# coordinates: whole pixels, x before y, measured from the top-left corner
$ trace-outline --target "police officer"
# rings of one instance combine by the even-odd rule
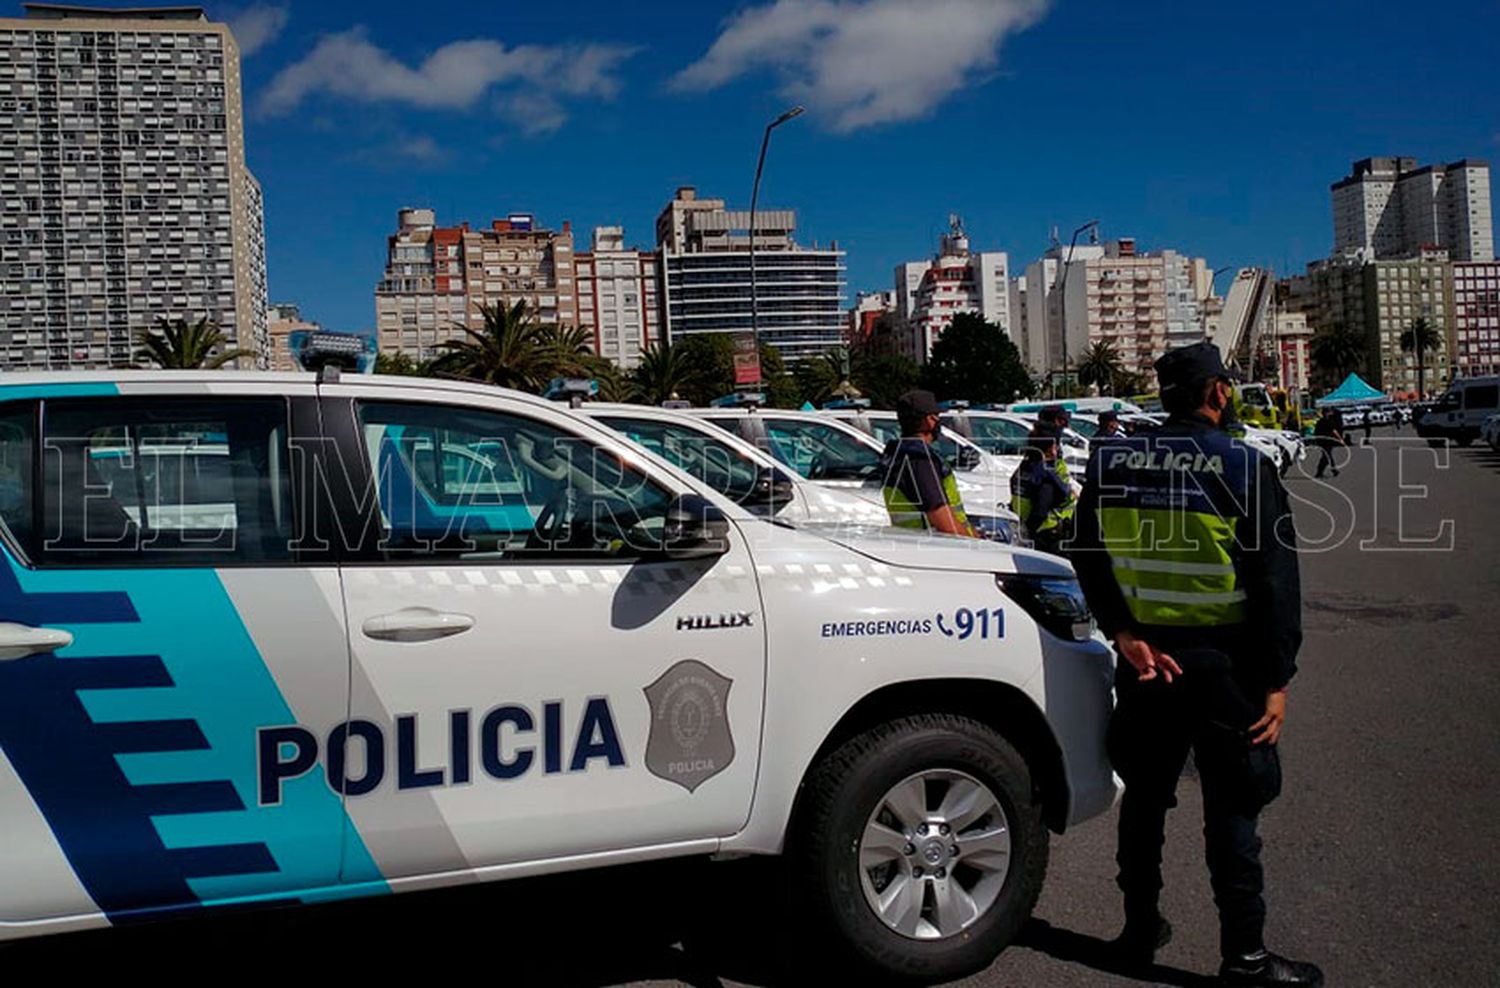
[[[955,478],[936,445],[941,429],[941,411],[933,394],[924,390],[911,390],[898,397],[896,410],[903,437],[888,442],[880,459],[881,474],[884,478],[883,496],[894,527],[929,529],[955,535],[979,537],[966,516]]]
[[[1121,434],[1122,430],[1117,410],[1106,410],[1099,413],[1098,418],[1098,431],[1095,438],[1102,439]]]
[[[1057,468],[1059,461],[1059,434],[1056,428],[1040,423],[1030,433],[1021,464],[1011,476],[1011,508],[1019,517],[1035,548],[1058,555],[1071,532],[1074,498],[1070,484],[1059,475]]]
[[[1126,923],[1115,944],[1122,961],[1147,964],[1172,935],[1158,908],[1165,818],[1189,750],[1193,751],[1203,791],[1205,851],[1220,921],[1221,979],[1227,986],[1321,985],[1317,967],[1268,953],[1262,940],[1265,911],[1257,820],[1260,809],[1280,792],[1280,768],[1276,746],[1287,712],[1287,693],[1301,639],[1300,594],[1295,538],[1285,491],[1271,462],[1221,430],[1234,392],[1217,346],[1205,343],[1171,350],[1156,362],[1161,398],[1170,420],[1157,432],[1133,437],[1109,437],[1092,447],[1072,558],[1092,610],[1120,656],[1116,677],[1117,706],[1109,730],[1110,755],[1126,786],[1120,809],[1117,859]]]

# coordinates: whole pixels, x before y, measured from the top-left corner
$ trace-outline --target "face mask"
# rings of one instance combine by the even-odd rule
[[[1228,391],[1225,395],[1219,426],[1223,431],[1229,431],[1239,423],[1235,410],[1232,391]]]

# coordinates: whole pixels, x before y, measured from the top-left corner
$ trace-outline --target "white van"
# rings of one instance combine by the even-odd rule
[[[1445,439],[1461,446],[1467,446],[1480,436],[1481,427],[1486,419],[1500,411],[1500,375],[1454,380],[1438,404],[1418,417],[1415,424],[1417,434],[1437,446]]]

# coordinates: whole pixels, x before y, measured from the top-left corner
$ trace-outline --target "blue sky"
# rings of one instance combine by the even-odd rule
[[[549,226],[570,219],[583,247],[593,225],[623,222],[628,239],[649,247],[655,214],[679,184],[747,206],[761,127],[791,102],[806,102],[810,113],[777,131],[762,188],[763,204],[796,208],[804,241],[837,242],[848,251],[849,290],[889,288],[894,264],[930,254],[950,212],[962,213],[976,248],[1009,250],[1013,269],[1046,248],[1048,232],[1098,217],[1106,236],[1134,235],[1144,248],[1172,247],[1206,256],[1212,265],[1267,264],[1283,271],[1325,254],[1331,239],[1328,188],[1357,157],[1400,153],[1434,161],[1500,153],[1500,92],[1495,72],[1500,3],[1459,1],[1434,7],[1352,0],[1262,4],[1008,0],[647,0],[352,2],[293,0],[288,3],[208,4],[211,16],[232,21],[250,52],[243,62],[249,163],[265,187],[271,294],[337,330],[369,326],[385,243],[400,205],[431,205],[444,223],[529,211]]]

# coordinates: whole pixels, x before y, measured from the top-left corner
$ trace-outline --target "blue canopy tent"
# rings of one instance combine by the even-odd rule
[[[1316,401],[1316,405],[1320,407],[1330,405],[1356,403],[1386,402],[1391,399],[1384,393],[1372,387],[1355,373],[1351,372],[1338,388]]]

